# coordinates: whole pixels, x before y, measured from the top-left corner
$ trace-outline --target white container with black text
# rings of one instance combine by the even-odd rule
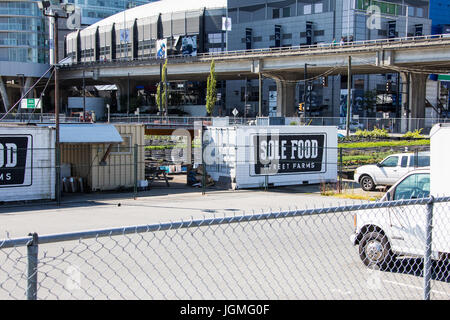
[[[338,155],[337,144],[337,127],[331,126],[229,126],[227,127],[207,127],[204,136],[204,160],[208,174],[216,181],[229,181],[233,189],[310,184],[337,182]]]
[[[5,125],[0,127],[0,201],[19,201],[45,199],[55,199],[55,132],[53,128],[18,125]]]

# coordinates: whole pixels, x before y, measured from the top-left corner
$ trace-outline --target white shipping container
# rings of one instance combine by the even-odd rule
[[[337,181],[337,127],[329,126],[231,126],[227,127],[207,127],[204,139],[204,159],[208,173],[215,181],[224,180],[230,180],[234,189],[245,188],[254,188],[268,186],[280,186],[306,184],[313,184]]]
[[[22,126],[23,125],[11,126],[0,126],[0,201],[16,201],[46,199],[55,199],[55,133],[53,129],[46,127]]]

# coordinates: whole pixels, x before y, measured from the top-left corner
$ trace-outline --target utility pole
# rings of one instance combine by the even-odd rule
[[[307,95],[308,90],[308,86],[307,77],[308,77],[307,72],[307,68],[308,64],[306,63],[305,62],[304,69],[304,104],[303,113],[305,124],[306,122],[306,115],[307,105],[307,101],[308,93]]]
[[[54,53],[54,61],[55,90],[55,118],[56,136],[55,140],[56,158],[56,178],[55,195],[57,204],[60,205],[61,197],[60,191],[61,187],[61,178],[60,161],[61,163],[60,154],[60,132],[59,109],[59,100],[60,94],[59,81],[58,58],[58,16],[56,13],[53,20],[54,24],[54,37],[53,41]]]
[[[168,117],[168,101],[169,97],[168,90],[168,85],[169,83],[167,77],[167,66],[164,71],[165,83],[164,82],[165,99],[164,104],[165,102],[165,116]]]
[[[129,115],[130,107],[130,76],[129,78],[130,74],[128,72],[127,74],[127,116]]]
[[[55,99],[54,103],[55,107],[55,173],[55,199],[58,205],[60,205],[61,190],[60,153],[60,136],[59,107],[60,91],[59,85],[58,46],[58,16],[67,17],[69,13],[73,13],[76,7],[72,4],[65,4],[53,5],[48,1],[38,1],[37,5],[44,15],[45,16],[49,17],[50,23],[49,36],[50,44],[50,64],[54,67],[55,93]]]
[[[244,119],[246,119],[247,111],[247,89],[248,81],[246,76],[245,80],[244,95]]]
[[[308,65],[311,66],[316,66],[316,64],[313,64],[305,63],[304,68],[304,106],[303,113],[305,121],[306,123],[306,119],[307,111],[305,110],[309,110],[310,107],[308,103],[310,99],[309,81],[307,80],[308,78],[308,71],[307,69]]]
[[[162,73],[163,65],[161,61],[160,63],[160,73],[159,92],[159,111],[158,111],[161,116],[162,116],[163,112],[162,99],[163,90],[162,77]]]
[[[346,128],[346,136],[349,137],[350,133],[350,123],[351,103],[351,82],[352,84],[351,77],[352,77],[351,72],[351,56],[349,56],[348,59],[348,72],[347,87],[348,91],[347,98],[347,109]]]
[[[83,122],[87,122],[85,121],[86,119],[85,120],[86,113],[86,95],[85,78],[85,70],[83,70]]]
[[[262,117],[262,75],[260,71],[259,73],[259,97],[258,112],[258,116],[261,117]]]

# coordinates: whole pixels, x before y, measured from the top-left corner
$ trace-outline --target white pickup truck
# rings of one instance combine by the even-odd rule
[[[430,163],[430,152],[420,152],[416,154],[412,153],[403,153],[390,155],[380,162],[375,165],[365,165],[357,168],[354,175],[354,181],[360,184],[361,188],[366,191],[373,191],[378,186],[391,186],[406,173],[417,168],[424,167],[428,167]]]
[[[354,216],[354,222],[355,232],[351,236],[352,243],[359,246],[359,255],[365,265],[385,268],[399,256],[422,256],[425,251],[426,235],[426,205],[416,205],[400,206],[358,211]],[[380,201],[388,201],[419,198],[450,196],[450,167],[448,161],[450,157],[450,125],[438,124],[433,127],[430,134],[431,140],[431,159],[429,168],[417,169],[406,174],[392,186]],[[432,258],[437,260],[450,258],[450,203],[435,203],[433,209]]]

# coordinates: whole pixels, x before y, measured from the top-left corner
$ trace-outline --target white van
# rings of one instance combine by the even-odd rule
[[[368,266],[376,265],[382,268],[386,267],[398,256],[422,256],[425,251],[426,237],[426,206],[422,204],[365,210],[356,213],[354,219],[355,233],[351,235],[352,244],[359,246],[359,254],[364,264]],[[448,184],[450,180],[450,168],[448,161],[450,154],[450,125],[437,124],[431,131],[431,150],[430,167],[416,170],[407,173],[393,185],[380,201],[391,201],[396,200],[426,198],[432,195],[436,197],[450,196],[450,188]],[[432,258],[436,260],[447,259],[450,255],[450,203],[435,203],[433,209]]]

